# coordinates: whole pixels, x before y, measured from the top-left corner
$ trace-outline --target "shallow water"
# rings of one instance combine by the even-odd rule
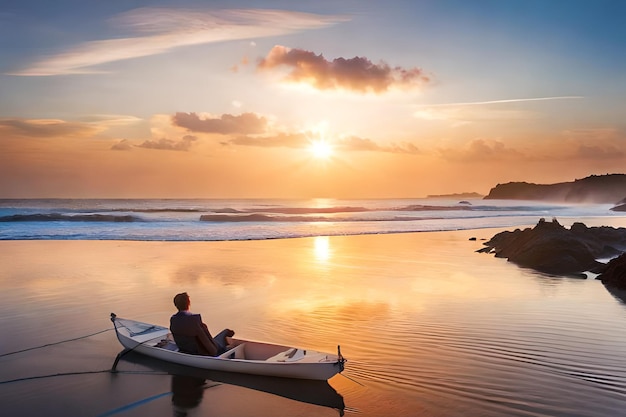
[[[191,415],[256,416],[268,415],[327,416],[340,414],[366,416],[407,415],[438,416],[621,416],[626,400],[626,306],[598,281],[550,277],[525,270],[490,255],[476,253],[482,238],[490,238],[497,230],[329,237],[233,242],[30,241],[0,241],[0,332],[0,355],[110,329],[109,314],[167,325],[175,292],[189,291],[193,310],[201,313],[212,330],[233,327],[239,336],[334,352],[338,344],[349,361],[344,375],[333,377],[326,386],[293,385],[290,390],[273,382],[215,374],[193,375],[132,355],[119,362],[117,375],[107,372],[121,348],[111,330],[86,338],[0,357],[0,407],[5,415],[130,416],[172,416],[181,411],[179,386],[186,392],[194,392],[194,384],[205,381],[200,397],[186,398]]]

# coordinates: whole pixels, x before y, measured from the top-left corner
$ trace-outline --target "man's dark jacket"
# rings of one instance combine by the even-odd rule
[[[187,311],[180,311],[171,317],[170,322],[170,330],[178,347],[181,352],[186,353],[203,355],[216,356],[218,352],[218,347],[210,333],[207,327],[203,322],[200,314],[194,314]]]

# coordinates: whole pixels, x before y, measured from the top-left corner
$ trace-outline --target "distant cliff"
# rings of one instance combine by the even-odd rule
[[[604,203],[617,204],[626,198],[626,174],[606,174],[608,175],[592,176],[570,182],[551,184],[536,184],[524,182],[512,182],[498,185],[490,190],[488,195],[483,199],[503,199],[526,200],[556,201],[574,203]]]

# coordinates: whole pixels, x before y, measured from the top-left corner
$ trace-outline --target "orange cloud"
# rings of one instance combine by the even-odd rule
[[[309,145],[309,141],[305,133],[279,133],[272,136],[258,137],[260,136],[240,136],[232,139],[222,144],[229,145],[227,144],[246,146],[269,147],[303,148]]]
[[[562,136],[566,139],[569,145],[574,151],[574,157],[579,159],[588,160],[606,160],[623,158],[626,154],[626,133],[615,128],[594,128],[567,130],[562,132]]]
[[[115,143],[111,148],[111,150],[117,150],[124,151],[132,149],[132,145],[130,141],[127,139],[123,139]]]
[[[242,135],[221,143],[225,145],[251,146],[258,147],[280,147],[300,149],[309,147],[313,139],[317,136],[311,132],[302,132],[286,133],[282,132],[269,136],[250,136]],[[422,153],[413,143],[394,144],[387,146],[380,145],[372,140],[355,136],[351,136],[345,138],[330,140],[334,149],[346,152],[356,152],[363,151],[393,153],[414,154]]]
[[[473,139],[464,146],[442,147],[435,150],[441,158],[452,162],[469,163],[486,163],[496,161],[502,161],[524,163],[564,162],[573,164],[592,163],[618,163],[623,160],[626,155],[625,141],[621,140],[616,130],[608,129],[582,129],[575,131],[565,131],[562,136],[566,136],[565,140],[560,136],[552,137],[535,137],[532,147],[520,148],[521,144],[513,146],[496,139]]]
[[[407,69],[400,67],[391,67],[383,61],[375,64],[365,57],[343,58],[337,58],[332,61],[325,59],[321,54],[317,55],[313,52],[300,49],[293,49],[278,45],[273,47],[266,57],[259,61],[257,68],[261,70],[270,70],[280,67],[287,67],[291,69],[286,78],[288,82],[306,83],[320,90],[333,90],[342,89],[362,93],[373,92],[378,94],[386,92],[393,88],[412,88],[428,83],[430,79],[418,68]]]
[[[162,138],[158,140],[147,140],[142,143],[138,147],[150,149],[163,150],[183,151],[187,151],[191,146],[197,139],[195,136],[186,135],[181,139],[177,141],[165,138]]]
[[[184,128],[191,132],[208,133],[213,133],[232,136],[220,142],[226,146],[244,146],[270,148],[278,147],[300,149],[309,147],[314,140],[320,136],[320,132],[310,131],[292,131],[272,132],[267,118],[253,113],[244,113],[238,116],[227,114],[219,116],[208,116],[203,118],[195,113],[179,113],[171,117],[171,121],[174,126]],[[413,144],[408,142],[400,144],[381,145],[370,139],[356,136],[347,136],[342,138],[328,139],[335,149],[348,152],[357,151],[363,151],[393,153],[417,154],[422,152]],[[156,149],[171,149],[171,143],[165,139],[161,139],[159,142],[147,141],[141,146]],[[117,150],[125,150],[129,147],[127,143],[121,142],[113,146]]]
[[[348,151],[365,151],[382,152],[393,153],[416,154],[421,153],[417,146],[411,143],[405,143],[400,145],[394,144],[387,146],[380,145],[370,139],[357,137],[358,136],[353,136],[340,140],[337,148]]]
[[[479,162],[501,160],[523,160],[527,158],[524,154],[512,148],[508,148],[499,140],[490,141],[483,139],[473,139],[465,148],[443,148],[439,149],[440,156],[447,160],[459,162]]]
[[[178,112],[172,118],[173,124],[177,126],[185,128],[192,132],[213,133],[221,134],[225,135],[230,134],[257,134],[265,132],[267,125],[267,120],[253,113],[244,113],[238,116],[227,114],[223,114],[222,116],[213,118],[210,117],[202,118],[195,113],[184,113]]]
[[[87,123],[70,122],[54,119],[24,119],[17,118],[13,119],[0,119],[0,133],[7,136],[46,138],[59,137],[75,137],[90,136],[98,133],[105,129],[100,128],[95,125]]]
[[[586,145],[582,144],[584,145],[580,145],[576,151],[576,157],[582,159],[592,159],[599,160],[616,159],[623,158],[626,154],[623,150],[616,147],[612,145]]]

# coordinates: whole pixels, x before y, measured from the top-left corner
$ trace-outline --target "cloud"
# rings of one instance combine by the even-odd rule
[[[418,68],[407,69],[400,67],[391,67],[383,61],[375,64],[365,57],[339,58],[329,61],[322,56],[302,49],[293,49],[278,45],[273,47],[266,57],[261,59],[256,67],[260,70],[271,70],[282,67],[291,69],[284,80],[291,82],[308,84],[319,90],[347,90],[362,93],[372,92],[378,94],[386,92],[394,88],[404,89],[417,87],[429,83],[429,78]]]
[[[299,149],[307,149],[315,139],[316,135],[310,132],[296,132],[294,133],[279,133],[275,135],[267,136],[246,136],[244,135],[221,142],[226,145],[265,147],[281,147]],[[388,146],[383,146],[378,144],[370,139],[360,138],[352,135],[351,137],[328,141],[336,150],[347,152],[359,152],[363,151],[393,153],[414,154],[420,153],[419,149],[411,143],[395,144]]]
[[[580,96],[558,96],[556,97],[547,97],[497,100],[474,102],[465,102],[438,104],[419,106],[412,115],[418,119],[434,121],[454,121],[463,123],[477,121],[517,120],[534,118],[537,117],[536,113],[528,110],[507,107],[508,104],[524,102],[532,102],[556,100],[565,100],[580,99],[585,98]]]
[[[219,134],[229,136],[220,142],[223,146],[242,146],[266,148],[278,148],[305,149],[310,147],[312,142],[322,139],[329,142],[336,150],[348,152],[361,151],[412,154],[422,153],[414,144],[407,142],[397,144],[381,145],[370,139],[353,136],[328,135],[324,129],[300,130],[291,130],[287,129],[273,130],[274,125],[269,123],[268,118],[254,113],[243,113],[239,115],[223,114],[219,116],[203,115],[193,112],[189,113],[177,112],[170,119],[171,125],[177,128],[184,128],[190,132],[199,133]],[[162,148],[168,148],[169,142],[162,139],[163,143],[157,143]],[[155,143],[150,141],[146,147],[156,147]],[[156,131],[152,134],[158,137],[159,135]],[[160,135],[169,136],[162,131]]]
[[[511,162],[549,162],[564,161],[574,165],[588,161],[605,161],[618,162],[626,156],[626,137],[617,130],[612,128],[599,128],[595,129],[580,129],[563,131],[561,136],[535,137],[532,147],[515,149],[506,145],[502,141],[493,139],[475,139],[463,146],[440,148],[436,150],[441,157],[450,161],[469,163],[487,163],[496,161]]]
[[[527,110],[496,108],[488,108],[480,106],[465,107],[461,106],[450,106],[446,107],[423,108],[414,112],[413,116],[421,120],[434,121],[444,121],[455,122],[455,126],[460,126],[471,122],[486,121],[518,120],[529,119],[537,117],[535,113]]]
[[[136,146],[143,148],[159,150],[178,151],[187,151],[191,146],[197,139],[196,137],[190,135],[186,135],[181,139],[177,141],[165,138],[162,138],[158,140],[146,140],[141,144]]]
[[[156,8],[148,8],[135,9],[119,15],[111,20],[118,34],[129,32],[135,36],[113,38],[81,43],[61,53],[44,58],[25,68],[11,73],[11,75],[30,76],[46,76],[74,74],[100,73],[104,71],[93,67],[107,63],[165,53],[179,47],[241,39],[266,37],[325,27],[348,19],[344,17],[320,15],[278,10],[223,10]]]
[[[111,147],[111,150],[125,151],[130,150],[132,149],[132,145],[130,141],[126,139],[122,139],[116,143]]]
[[[578,147],[576,151],[576,157],[582,159],[598,160],[617,159],[623,158],[626,154],[624,150],[612,145],[585,145],[583,144]]]
[[[591,128],[569,129],[562,132],[562,136],[569,140],[576,141],[605,141],[626,140],[626,134],[613,127],[599,127],[597,128]]]
[[[230,68],[231,72],[236,73],[238,73],[239,72],[240,66],[247,66],[249,62],[247,57],[243,57],[240,61],[239,63],[235,64]]]
[[[93,123],[109,127],[121,126],[125,126],[139,123],[143,122],[143,119],[133,116],[127,115],[105,114],[93,114],[89,115],[86,115],[79,118],[80,122]]]
[[[430,107],[451,106],[471,106],[475,105],[496,104],[509,103],[526,102],[537,101],[560,100],[581,99],[585,97],[581,96],[555,96],[553,97],[524,98],[516,99],[506,99],[485,101],[475,102],[465,102],[451,103],[431,105]]]
[[[184,113],[178,112],[171,118],[174,125],[185,128],[192,132],[213,133],[226,135],[231,134],[257,134],[265,132],[267,125],[267,119],[252,113],[244,113],[237,116],[229,114],[224,114],[219,117],[208,117],[202,118],[195,113]]]
[[[337,148],[346,151],[364,151],[381,152],[392,153],[415,154],[421,153],[418,147],[411,143],[407,142],[399,145],[395,144],[384,146],[378,144],[370,139],[357,137],[358,136],[352,136],[338,141]]]
[[[6,136],[34,137],[39,138],[68,137],[77,137],[90,136],[99,133],[105,129],[91,123],[70,122],[54,119],[26,119],[16,118],[14,119],[0,119],[0,133]]]
[[[574,158],[588,160],[603,160],[620,159],[626,157],[626,134],[618,129],[611,127],[597,127],[599,128],[576,129],[566,130],[562,132],[562,136],[566,139],[569,148],[573,149],[574,153]]]
[[[515,160],[526,159],[525,155],[514,149],[508,148],[500,141],[496,140],[474,139],[468,143],[464,148],[440,148],[438,151],[441,157],[447,160],[461,162],[489,162],[505,160]]]
[[[276,147],[299,148],[306,148],[310,143],[308,136],[304,133],[280,133],[270,136],[239,136],[222,143],[226,145],[252,146],[261,147]]]

